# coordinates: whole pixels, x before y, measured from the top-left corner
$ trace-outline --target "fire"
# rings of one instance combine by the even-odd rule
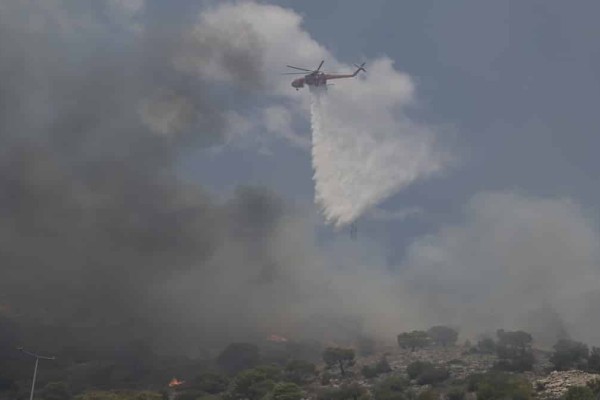
[[[186,381],[181,381],[176,378],[172,378],[168,385],[170,388],[176,387],[184,383]]]
[[[272,342],[283,343],[287,342],[288,340],[287,338],[274,334],[270,334],[272,335],[268,336],[267,340]]]

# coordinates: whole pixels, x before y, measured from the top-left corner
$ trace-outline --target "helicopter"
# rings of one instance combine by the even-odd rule
[[[328,85],[327,81],[332,79],[351,78],[356,76],[360,71],[367,72],[364,67],[365,63],[360,65],[354,64],[358,69],[352,74],[329,74],[320,70],[324,63],[323,59],[316,70],[312,70],[289,65],[286,67],[294,69],[304,72],[294,72],[282,73],[285,75],[299,75],[304,74],[305,76],[292,81],[291,86],[298,90],[306,85],[311,89],[318,87],[326,88]]]

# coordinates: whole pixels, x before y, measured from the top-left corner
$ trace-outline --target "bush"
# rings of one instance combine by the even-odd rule
[[[363,366],[363,369],[362,367],[361,371],[362,374],[365,378],[370,379],[377,377],[378,374],[375,368],[370,366]]]
[[[74,399],[79,400],[162,400],[162,395],[158,393],[154,392],[146,391],[90,391],[79,395]]]
[[[575,386],[569,388],[564,396],[564,400],[595,400],[595,396],[593,392],[589,387],[581,386]]]
[[[228,378],[224,376],[217,373],[211,372],[204,372],[195,378],[191,383],[191,387],[210,394],[215,394],[223,392],[227,389],[229,382]]]
[[[596,373],[600,373],[600,348],[596,347],[593,347],[590,353],[588,360],[588,371]]]
[[[323,385],[327,385],[329,384],[332,377],[333,377],[332,374],[326,371],[322,373],[321,378],[321,384]]]
[[[258,346],[248,343],[232,343],[225,348],[218,357],[216,361],[220,368],[229,374],[235,374],[243,370],[254,367],[258,363],[260,358]]]
[[[496,352],[496,344],[492,338],[488,337],[483,337],[485,338],[480,339],[477,344],[477,351],[484,354],[492,354]]]
[[[416,379],[419,385],[432,384],[440,383],[445,380],[449,377],[449,371],[445,368],[441,367],[437,367],[430,362],[416,361],[408,365],[406,372],[410,379]]]
[[[408,400],[405,392],[409,385],[409,384],[406,380],[402,378],[397,376],[393,376],[386,379],[381,382],[373,388],[373,395],[376,400]]]
[[[419,361],[415,361],[407,366],[406,372],[410,379],[416,379],[424,370],[434,368],[433,364],[429,362]]]
[[[372,366],[364,366],[361,371],[365,378],[370,379],[377,377],[379,374],[391,372],[391,368],[385,357],[378,362]]]
[[[44,400],[71,400],[71,395],[66,384],[63,382],[52,382],[54,383],[49,383],[42,389],[40,397]]]
[[[451,387],[447,393],[447,399],[450,400],[464,400],[466,394],[464,389],[460,387],[453,387],[452,389]]]
[[[554,346],[554,352],[549,360],[557,370],[566,370],[574,368],[585,368],[589,354],[588,346],[583,343],[566,339],[560,339]]]
[[[427,331],[428,336],[430,337],[433,342],[444,347],[455,344],[458,338],[458,333],[455,329],[445,326],[434,326]]]
[[[532,387],[526,379],[513,375],[502,372],[489,372],[484,374],[475,374],[469,377],[469,390],[476,392],[477,400],[501,400],[505,399],[518,400],[530,400],[532,397]]]
[[[598,378],[588,382],[587,385],[592,391],[596,396],[600,395],[600,378],[599,380]]]
[[[267,400],[301,400],[304,396],[303,392],[299,386],[294,383],[278,383],[267,397]]]
[[[293,360],[288,363],[285,367],[284,371],[284,375],[286,379],[299,385],[308,383],[313,381],[317,375],[316,366],[312,363],[306,361],[300,360]]]
[[[432,389],[429,389],[422,392],[417,396],[417,400],[438,400],[440,396],[440,394],[436,391]]]
[[[432,368],[427,368],[418,376],[417,381],[418,385],[425,385],[429,384],[433,385],[444,381],[449,378],[449,372],[446,368],[438,367],[434,367]]]
[[[375,369],[378,374],[391,372],[392,371],[391,367],[388,362],[387,359],[383,358],[380,361],[375,364]]]

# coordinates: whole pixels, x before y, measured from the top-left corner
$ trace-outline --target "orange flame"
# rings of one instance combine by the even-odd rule
[[[267,340],[272,342],[283,343],[287,342],[288,340],[287,338],[274,334],[270,334],[272,335],[268,336]]]
[[[176,378],[172,378],[168,385],[170,388],[176,387],[184,383],[186,381],[181,381]]]

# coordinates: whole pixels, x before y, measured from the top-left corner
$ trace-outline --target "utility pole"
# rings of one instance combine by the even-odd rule
[[[39,360],[42,359],[49,360],[53,360],[56,358],[54,357],[49,357],[43,356],[24,350],[23,346],[17,349],[25,354],[35,358],[36,359],[35,364],[33,377],[31,391],[30,396],[30,400],[33,400],[37,372]]]

